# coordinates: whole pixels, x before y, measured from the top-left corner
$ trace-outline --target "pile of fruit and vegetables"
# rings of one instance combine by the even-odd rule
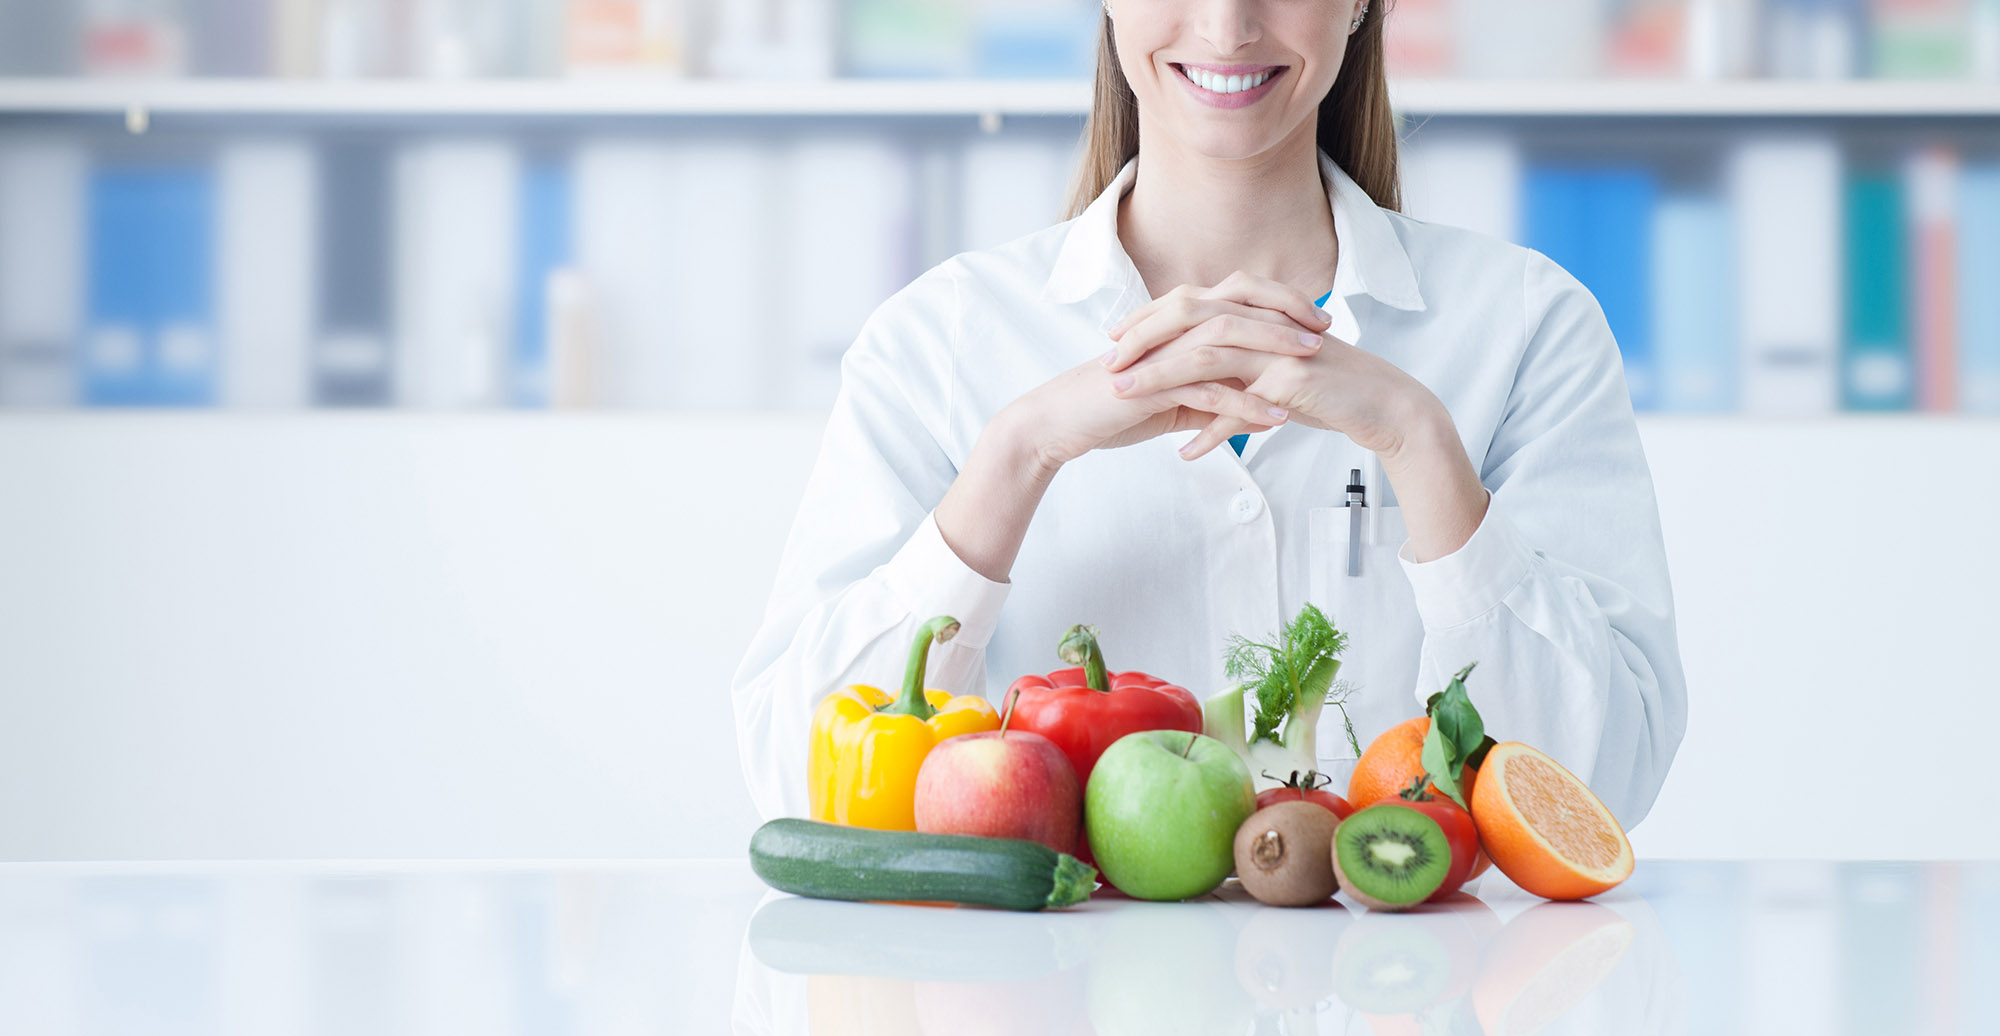
[[[1491,865],[1528,892],[1569,901],[1599,894],[1628,878],[1635,862],[1623,828],[1584,783],[1550,757],[1521,742],[1495,742],[1466,690],[1475,665],[1467,664],[1419,715],[1378,735],[1364,751],[1345,726],[1359,757],[1343,798],[1317,770],[1316,729],[1325,705],[1344,709],[1345,687],[1334,682],[1348,638],[1311,604],[1267,642],[1231,637],[1225,671],[1236,682],[1203,703],[1186,689],[1141,672],[1110,672],[1094,629],[1075,625],[1062,636],[1057,655],[1070,667],[1016,679],[997,712],[985,699],[923,688],[928,649],[957,633],[957,621],[937,616],[919,630],[899,694],[853,685],[825,698],[810,725],[810,819],[773,819],[754,834],[749,851],[753,870],[774,889],[817,898],[966,904],[1020,910],[1066,907],[1087,900],[1102,884],[1141,900],[1180,900],[1208,894],[1233,876],[1257,900],[1275,906],[1313,906],[1338,895],[1375,910],[1396,911],[1448,897]]]

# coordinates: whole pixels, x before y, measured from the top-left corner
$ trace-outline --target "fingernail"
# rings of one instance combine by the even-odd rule
[[[1113,349],[1104,354],[1101,359],[1101,363],[1108,367],[1115,359],[1117,355],[1117,350]]]
[[[1321,321],[1330,323],[1331,319],[1330,314],[1322,308],[1316,308],[1314,312]]]
[[[1321,336],[1309,333],[1301,332],[1298,337],[1301,345],[1310,348],[1318,348]]]
[[[1195,443],[1191,441],[1182,447],[1178,452],[1185,458],[1191,457],[1191,451],[1194,449]]]
[[[1133,376],[1126,375],[1114,379],[1113,386],[1115,391],[1123,391],[1129,388],[1133,385],[1135,380]]]
[[[1268,409],[1269,414],[1273,417],[1282,420],[1288,418],[1288,411],[1283,408],[1273,406]]]

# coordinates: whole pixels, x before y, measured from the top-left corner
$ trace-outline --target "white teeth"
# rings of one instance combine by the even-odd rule
[[[1222,94],[1232,94],[1255,88],[1269,79],[1272,73],[1268,71],[1246,76],[1222,76],[1191,67],[1185,69],[1190,79],[1205,89]]]

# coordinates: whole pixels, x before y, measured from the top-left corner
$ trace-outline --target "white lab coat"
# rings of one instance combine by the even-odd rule
[[[1483,235],[1382,210],[1322,151],[1339,248],[1328,333],[1385,357],[1429,387],[1445,404],[1492,500],[1480,527],[1456,553],[1420,564],[1409,560],[1403,515],[1375,457],[1340,434],[1289,423],[1253,437],[1241,458],[1225,444],[1192,463],[1176,455],[1193,431],[1082,457],[1059,472],[1034,519],[1007,583],[991,582],[964,564],[941,538],[931,515],[991,416],[1027,391],[1109,348],[1104,329],[1150,297],[1116,235],[1117,201],[1134,183],[1136,157],[1082,215],[992,249],[962,253],[930,269],[875,309],[842,362],[842,383],[760,627],[732,683],[740,753],[752,798],[765,817],[806,813],[808,723],[826,693],[857,681],[895,690],[917,625],[938,613],[959,618],[962,632],[930,653],[929,686],[997,699],[1016,676],[1060,668],[1055,645],[1071,623],[1095,624],[1112,670],[1143,670],[1207,697],[1225,686],[1223,647],[1232,632],[1263,640],[1311,600],[1351,637],[1339,678],[1355,685],[1346,706],[1360,744],[1411,715],[1467,661],[1480,663],[1467,686],[1492,735],[1541,747],[1588,782],[1628,828],[1650,809],[1685,729],[1685,688],[1656,502],[1614,340],[1595,298],[1543,254]],[[1358,577],[1347,575],[1346,485],[1352,468],[1362,469],[1369,503]],[[1317,733],[1321,767],[1343,786],[1355,760],[1337,709],[1327,708]]]

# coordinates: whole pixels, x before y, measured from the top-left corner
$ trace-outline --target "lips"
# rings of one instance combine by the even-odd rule
[[[1203,67],[1202,70],[1221,75],[1238,75],[1247,76],[1262,72],[1269,72],[1266,82],[1260,85],[1259,90],[1281,77],[1288,70],[1288,66],[1220,66],[1220,68],[1237,69],[1242,70],[1223,72],[1213,67]],[[1200,88],[1200,84],[1193,80],[1189,73],[1189,67],[1182,64],[1169,62],[1170,65],[1181,78]]]

